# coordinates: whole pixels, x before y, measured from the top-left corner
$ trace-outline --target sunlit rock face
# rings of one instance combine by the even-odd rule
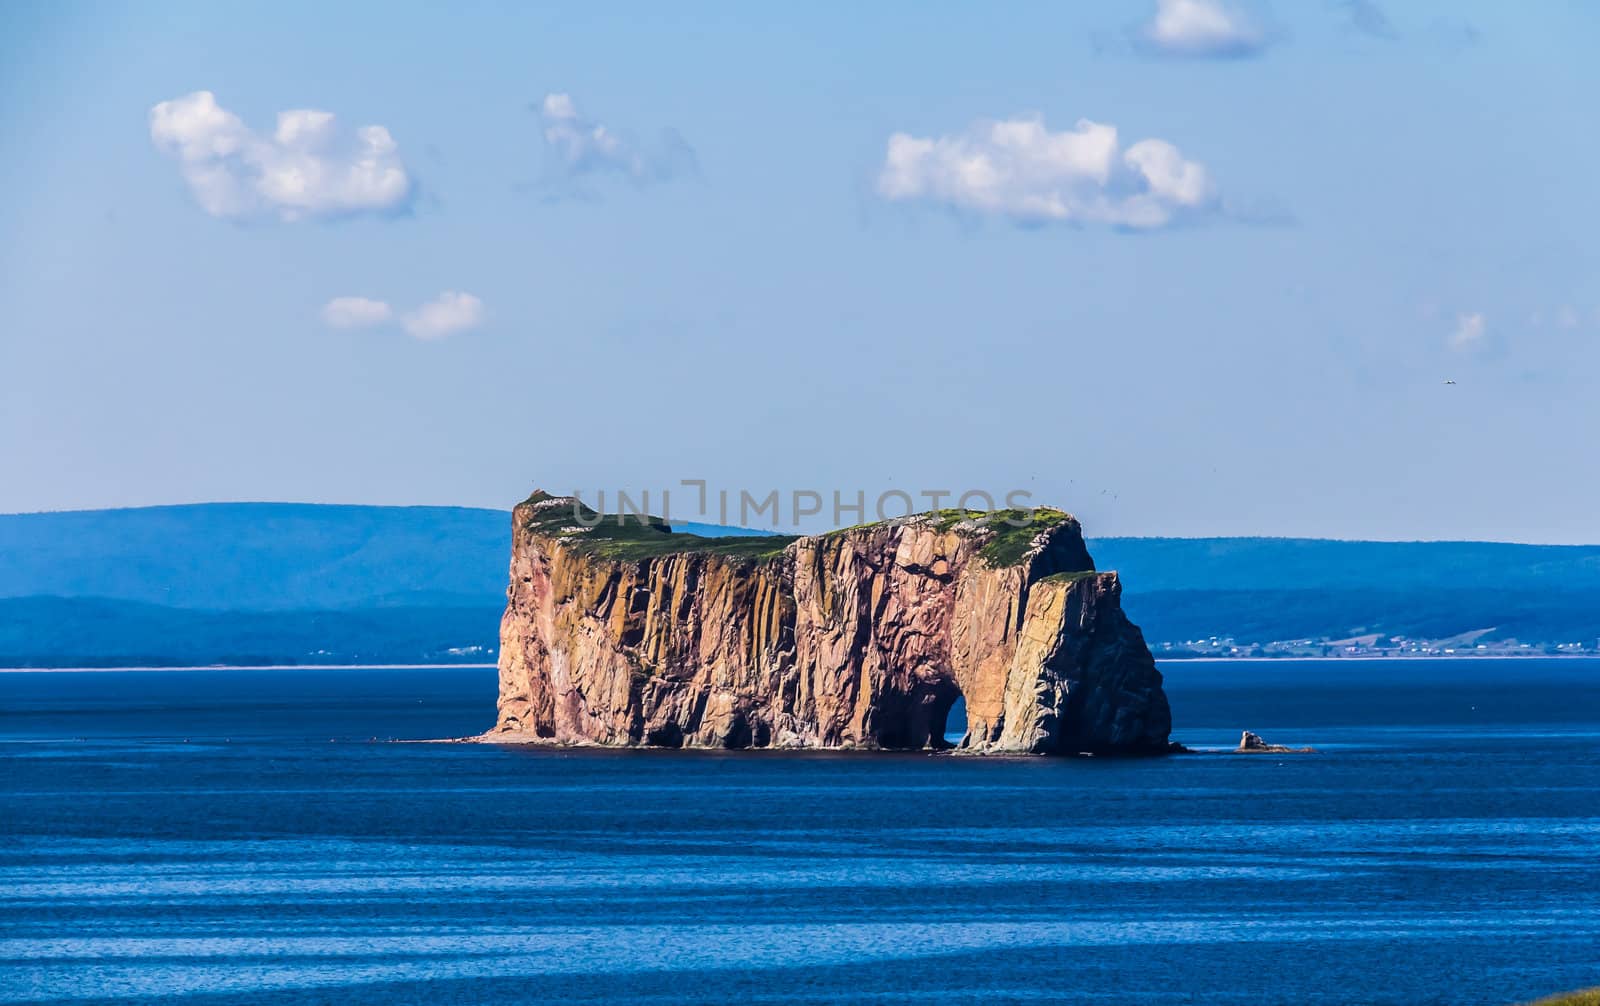
[[[1075,518],[1056,510],[998,512],[937,511],[817,536],[707,539],[671,533],[665,524],[599,518],[572,499],[537,493],[514,510],[509,602],[501,625],[499,721],[485,739],[622,746],[818,749],[944,749],[948,715],[957,697],[965,700],[968,730],[955,747],[972,753],[1159,753],[1167,750],[1171,716],[1161,679],[1140,632],[1121,611],[1118,575],[1095,571]]]

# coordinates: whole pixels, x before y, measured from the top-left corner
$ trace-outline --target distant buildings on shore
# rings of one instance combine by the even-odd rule
[[[1369,635],[1343,639],[1301,639],[1266,642],[1241,642],[1230,636],[1216,636],[1178,642],[1161,642],[1149,644],[1152,651],[1158,658],[1173,659],[1212,657],[1235,658],[1372,658],[1444,657],[1591,656],[1600,655],[1600,639],[1546,643],[1521,642],[1513,639],[1481,640],[1490,630],[1480,630],[1441,640],[1423,640],[1397,636]]]

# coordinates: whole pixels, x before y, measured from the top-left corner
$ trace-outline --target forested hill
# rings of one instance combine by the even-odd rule
[[[1212,590],[1315,590],[1374,589],[1405,592],[1427,590],[1600,590],[1600,545],[1550,546],[1487,542],[1387,542],[1247,537],[1243,538],[1102,538],[1089,542],[1098,567],[1122,572],[1126,590],[1140,592]]]
[[[275,503],[219,503],[89,511],[0,515],[0,598],[39,595],[117,599],[191,609],[269,611],[358,608],[401,605],[503,604],[511,540],[509,511],[450,507],[400,507]],[[683,522],[676,528],[700,534],[756,533]]]
[[[43,664],[270,662],[301,663],[493,659],[510,547],[510,512],[487,509],[244,503],[0,516],[0,666]],[[1304,638],[1338,639],[1372,633],[1439,639],[1466,633],[1547,643],[1600,638],[1600,546],[1542,546],[1470,542],[1391,543],[1269,538],[1104,538],[1089,542],[1098,567],[1122,573],[1126,607],[1152,644],[1224,635],[1245,643]],[[757,532],[679,522],[676,529],[709,535]]]

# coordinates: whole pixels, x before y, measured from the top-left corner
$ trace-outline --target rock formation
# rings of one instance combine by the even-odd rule
[[[970,752],[1061,753],[1157,753],[1167,751],[1170,715],[1161,677],[1138,629],[1120,609],[1120,584],[1115,572],[1095,572],[1077,521],[1061,511],[938,511],[814,536],[705,538],[671,533],[666,523],[597,515],[571,498],[536,493],[514,510],[511,580],[501,631],[499,715],[488,741],[737,748],[923,749],[944,747],[947,718],[958,697],[965,700],[967,730],[957,747]]]
[[[1237,753],[1314,753],[1314,749],[1308,747],[1294,748],[1283,745],[1267,743],[1261,736],[1251,731],[1245,730],[1242,734],[1238,747],[1233,750]]]

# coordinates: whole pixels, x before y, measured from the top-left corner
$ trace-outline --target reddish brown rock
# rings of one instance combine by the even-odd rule
[[[987,516],[941,511],[811,537],[705,539],[608,517],[601,523],[572,499],[538,493],[516,508],[509,599],[501,630],[499,718],[489,740],[658,746],[900,749],[943,748],[947,715],[958,696],[966,701],[968,728],[958,747],[971,752],[1156,753],[1167,750],[1170,715],[1160,676],[1139,631],[1122,612],[1117,574],[1095,572],[1076,520],[1058,510],[1033,511],[1034,522],[1020,529],[1004,523],[1029,514],[1012,511]]]

